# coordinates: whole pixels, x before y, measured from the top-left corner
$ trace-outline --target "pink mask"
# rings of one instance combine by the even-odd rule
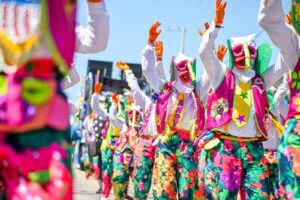
[[[246,70],[250,69],[250,68],[253,64],[253,63],[257,56],[257,52],[256,48],[250,45],[247,46],[248,52],[249,50],[250,58],[250,66],[247,66],[246,63],[246,57],[245,46],[242,44],[236,45],[238,46],[233,47],[232,52],[235,59],[234,60],[234,66],[240,70]]]
[[[185,60],[183,61],[182,61],[176,65],[176,69],[179,74],[179,79],[184,83],[191,83],[192,81],[192,79],[189,71],[188,64],[189,61]]]

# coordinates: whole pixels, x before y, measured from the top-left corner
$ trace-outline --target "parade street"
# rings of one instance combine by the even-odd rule
[[[101,195],[95,193],[97,192],[95,192],[98,188],[98,181],[90,179],[87,179],[86,180],[84,171],[81,171],[78,169],[73,168],[74,182],[74,189],[73,193],[74,197],[74,200],[99,200],[101,199]],[[131,181],[129,188],[129,194],[132,198],[133,196],[133,186]],[[113,190],[111,190],[110,195],[108,199],[110,200],[114,200]],[[152,190],[151,191],[147,199],[153,199]]]

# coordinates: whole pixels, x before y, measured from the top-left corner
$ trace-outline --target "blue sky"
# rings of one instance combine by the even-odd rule
[[[89,59],[111,61],[115,62],[119,60],[123,60],[130,63],[140,63],[141,57],[141,52],[145,46],[147,41],[149,28],[154,22],[159,21],[162,23],[161,28],[162,32],[159,38],[164,42],[164,66],[168,78],[169,62],[172,56],[177,54],[180,50],[180,34],[177,29],[184,26],[187,31],[185,39],[185,54],[191,57],[197,58],[198,78],[203,71],[203,66],[198,55],[198,49],[202,38],[197,33],[197,28],[203,28],[204,22],[212,22],[215,12],[215,0],[119,0],[106,0],[106,7],[110,14],[110,35],[107,49],[103,52],[96,54],[82,55],[84,54],[76,54],[75,59],[76,67],[81,75],[86,75],[87,61]],[[226,16],[223,24],[224,28],[220,31],[216,43],[226,43],[226,39],[232,36],[242,36],[254,33],[258,34],[256,43],[259,44],[271,41],[259,26],[257,22],[257,18],[260,2],[260,0],[227,0]],[[82,24],[86,24],[86,4],[85,0],[79,0],[78,12],[79,10],[78,22]],[[76,101],[80,86],[79,84],[66,92],[72,101]],[[291,0],[282,0],[285,11],[289,10]],[[274,52],[272,62],[274,63],[279,50],[274,47]],[[114,74],[120,72],[115,67]]]

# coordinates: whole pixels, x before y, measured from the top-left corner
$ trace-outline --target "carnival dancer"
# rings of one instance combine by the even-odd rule
[[[69,109],[67,101],[60,86],[63,76],[67,74],[71,67],[74,51],[85,53],[99,52],[106,47],[108,35],[108,17],[103,1],[88,1],[90,21],[88,27],[77,27],[75,33],[75,11],[73,1],[45,1],[22,1],[14,0],[10,1],[0,0],[0,11],[5,16],[0,19],[0,43],[1,53],[5,63],[15,69],[13,73],[2,73],[0,91],[1,102],[0,137],[0,162],[5,164],[0,166],[0,170],[4,180],[8,199],[28,198],[49,199],[72,199],[72,182],[69,149],[69,135],[67,131],[69,127]]]
[[[115,198],[118,199],[123,199],[127,196],[127,192],[129,181],[130,176],[132,175],[133,167],[133,155],[134,149],[137,144],[138,140],[138,134],[137,125],[139,125],[141,117],[141,113],[138,107],[130,105],[125,105],[124,100],[118,101],[123,98],[116,96],[118,95],[113,95],[113,99],[114,103],[111,107],[110,113],[108,116],[106,113],[97,103],[95,103],[97,96],[94,96],[93,104],[93,110],[101,115],[109,118],[112,124],[120,130],[120,136],[116,143],[116,148],[113,160],[113,174],[112,180]],[[120,113],[123,109],[123,114],[128,113],[123,117],[125,118],[129,119],[125,122],[116,117]]]
[[[156,132],[155,112],[156,106],[155,102],[159,94],[154,92],[149,98],[140,88],[138,82],[131,69],[126,63],[120,61],[115,64],[118,68],[125,72],[126,80],[131,91],[135,102],[144,112],[144,121],[141,128],[139,132],[139,140],[134,152],[134,169],[133,173],[134,195],[134,199],[147,199],[148,194],[151,187],[152,177],[152,173],[154,161],[156,146],[154,143],[156,136]],[[156,52],[156,70],[161,79],[165,81],[165,76],[164,71],[162,67],[162,62],[163,44],[160,40],[155,45]]]
[[[115,153],[116,143],[120,135],[120,131],[123,125],[117,122],[116,117],[120,115],[113,112],[117,111],[111,107],[112,102],[117,105],[118,101],[116,97],[117,94],[112,95],[111,100],[108,101],[106,111],[101,108],[99,104],[100,97],[100,93],[97,88],[102,84],[97,82],[94,87],[94,93],[91,99],[91,107],[93,112],[105,119],[104,126],[101,133],[102,142],[101,149],[101,159],[102,157],[101,166],[102,188],[102,192],[101,199],[108,199],[110,192],[112,188],[113,164],[113,158]]]
[[[205,198],[212,199],[236,199],[239,190],[244,188],[245,192],[244,194],[246,199],[267,199],[269,196],[268,173],[265,173],[266,165],[262,162],[264,153],[262,141],[267,140],[267,131],[265,125],[266,109],[268,108],[267,89],[275,83],[279,79],[286,69],[280,65],[275,65],[275,67],[268,68],[272,53],[270,45],[265,43],[256,48],[255,39],[255,35],[251,35],[244,37],[233,37],[228,40],[229,60],[229,68],[215,57],[213,52],[214,42],[223,23],[225,14],[226,2],[216,0],[216,13],[214,21],[206,32],[201,43],[199,53],[214,90],[208,99],[206,127],[208,131],[199,138],[199,145],[203,149],[201,153],[199,163],[205,163],[202,177],[205,194]]]
[[[282,56],[282,65],[292,70],[291,75],[286,81],[290,91],[289,106],[283,135],[279,143],[278,151],[279,175],[281,191],[283,194],[285,199],[300,199],[300,176],[299,172],[300,148],[299,142],[300,138],[299,133],[299,105],[300,107],[299,98],[299,82],[298,77],[300,69],[299,54],[300,50],[299,35],[300,31],[299,26],[299,1],[292,0],[292,10],[291,14],[293,27],[285,23],[285,17],[281,1],[275,0],[262,0],[259,15],[259,23],[268,34],[275,45],[280,49]]]
[[[133,153],[138,143],[138,129],[140,125],[141,112],[139,107],[132,104],[125,107],[125,111],[127,114],[126,118],[128,119],[123,123],[119,138],[116,144],[116,151],[114,157],[114,163],[113,170],[114,168],[113,176],[112,181],[113,179],[113,187],[115,199],[119,200],[123,199],[128,198],[127,192],[130,176],[132,179],[133,165],[134,158]]]
[[[176,199],[178,194],[178,199],[192,199],[195,191],[195,182],[197,175],[197,157],[193,145],[193,141],[201,132],[204,126],[204,109],[198,96],[202,98],[206,95],[209,86],[205,80],[196,83],[196,65],[195,60],[183,54],[179,53],[177,57],[172,59],[171,66],[171,81],[167,82],[160,79],[155,70],[155,61],[154,44],[161,31],[156,30],[161,25],[157,21],[150,29],[149,33],[148,44],[142,54],[142,66],[144,75],[152,88],[156,91],[161,91],[156,103],[156,122],[158,134],[154,168],[153,172],[154,186],[154,199]]]
[[[91,176],[97,180],[99,179],[100,175],[99,160],[101,159],[100,150],[101,144],[100,133],[102,130],[103,126],[103,122],[102,118],[97,115],[93,114],[89,114],[91,115],[87,116],[83,123],[84,131],[83,137],[85,137],[86,143],[86,154],[84,159],[85,163],[86,178],[88,178]],[[99,183],[100,189],[101,187],[101,181],[100,179]]]

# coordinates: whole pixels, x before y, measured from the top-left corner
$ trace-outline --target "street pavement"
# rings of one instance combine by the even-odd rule
[[[76,200],[101,200],[101,195],[95,193],[98,188],[98,181],[94,180],[93,178],[87,179],[86,180],[84,171],[81,171],[78,169],[73,168],[74,178],[74,184],[73,195],[74,195],[73,199]],[[130,183],[129,188],[129,196],[133,197],[133,185],[134,184]],[[112,189],[109,198],[109,200],[114,200],[114,197]],[[152,190],[149,195],[148,199],[153,199],[152,192]]]

